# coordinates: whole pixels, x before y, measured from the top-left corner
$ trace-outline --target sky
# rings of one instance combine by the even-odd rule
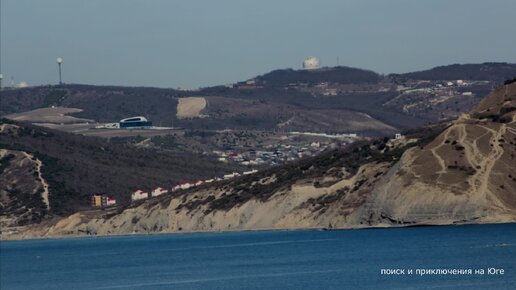
[[[514,23],[515,0],[357,0],[353,1],[335,0],[120,0],[0,0],[0,71],[4,76],[4,84],[9,84],[13,75],[15,84],[24,81],[30,85],[53,84],[58,82],[57,56],[63,58],[63,82],[84,84],[196,88],[245,80],[275,69],[290,68],[299,69],[306,56],[317,56],[323,66],[341,65],[370,69],[380,73],[397,73],[421,70],[454,63],[516,62],[516,27]]]

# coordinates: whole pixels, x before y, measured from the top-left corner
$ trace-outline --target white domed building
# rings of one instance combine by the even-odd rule
[[[16,86],[19,88],[25,88],[29,87],[29,84],[27,82],[23,81],[22,81]]]
[[[320,67],[320,63],[318,58],[311,56],[309,57],[307,57],[303,62],[303,69],[310,70],[315,69],[319,69]]]

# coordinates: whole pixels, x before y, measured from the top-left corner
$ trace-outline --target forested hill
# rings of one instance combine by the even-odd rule
[[[115,196],[121,205],[130,203],[130,195],[135,189],[151,190],[159,186],[169,188],[178,182],[191,181],[222,175],[236,169],[212,159],[186,153],[175,153],[138,148],[131,145],[109,143],[103,139],[73,134],[10,121],[3,119],[0,123],[0,176],[5,179],[0,186],[0,197],[5,211],[7,205],[14,206],[10,211],[18,210],[25,205],[23,199],[29,199],[30,194],[38,188],[40,183],[45,182],[49,185],[49,198],[51,213],[66,214],[89,207],[91,193],[105,193]],[[41,162],[42,177],[38,176],[36,162]],[[29,189],[20,188],[28,184],[36,184]],[[24,182],[16,182],[19,178]]]
[[[516,77],[516,64],[506,63],[492,63],[472,64],[455,64],[443,66],[439,66],[431,69],[401,74],[393,75],[408,79],[427,80],[486,80],[498,82],[503,82],[504,80],[511,79]]]

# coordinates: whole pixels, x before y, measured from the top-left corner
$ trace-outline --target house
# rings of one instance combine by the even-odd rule
[[[232,172],[234,173],[224,175],[223,178],[226,179],[230,179],[235,177],[240,176],[240,174],[236,172]]]
[[[105,194],[93,194],[91,198],[91,206],[94,207],[105,207],[112,206],[116,205],[116,199],[112,196],[108,196]]]
[[[109,196],[107,197],[106,206],[114,206],[116,205],[116,201],[115,197],[111,196]]]
[[[398,140],[402,138],[402,135],[399,133],[396,133],[395,136],[395,138],[393,139]]]
[[[140,190],[136,190],[136,191],[132,193],[131,197],[132,201],[135,201],[144,199],[148,198],[149,195],[148,192],[147,192]]]
[[[203,181],[199,180],[193,185],[198,186],[199,186],[204,183]]]
[[[259,171],[255,169],[252,170],[243,172],[243,175],[248,175],[253,174]]]
[[[169,191],[161,187],[158,187],[151,192],[151,196],[154,197],[161,195],[165,193],[169,193],[167,192]]]
[[[94,207],[101,207],[102,205],[102,194],[93,194],[91,197],[91,206]]]
[[[178,184],[179,188],[182,189],[188,189],[192,187],[194,185],[188,182],[182,182]]]

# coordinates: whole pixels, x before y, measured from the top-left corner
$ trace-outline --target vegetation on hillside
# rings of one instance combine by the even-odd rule
[[[502,82],[507,79],[514,78],[516,75],[516,65],[507,63],[485,63],[481,64],[456,64],[436,67],[429,70],[425,70],[421,71],[395,75],[391,75],[409,79],[434,80],[490,80],[498,82]]]
[[[103,139],[70,134],[25,124],[15,123],[20,128],[16,129],[10,128],[0,134],[0,149],[23,151],[32,154],[43,163],[42,171],[44,179],[49,183],[51,211],[56,214],[68,214],[82,208],[88,208],[90,195],[94,193],[105,193],[115,196],[118,202],[124,205],[129,204],[131,192],[137,189],[151,190],[158,186],[169,188],[177,182],[186,181],[192,181],[202,178],[211,178],[238,169],[233,166],[223,164],[214,160],[187,153],[177,153],[137,148],[132,145],[109,143]],[[1,123],[13,123],[4,119]]]
[[[325,68],[318,70],[298,70],[288,69],[276,70],[255,78],[261,83],[268,86],[279,87],[284,87],[289,85],[298,83],[315,84],[323,82],[347,84],[356,83],[373,83],[377,82],[381,79],[380,75],[372,71],[355,68],[339,66],[340,67],[329,68]]]
[[[447,124],[442,123],[421,128],[417,130],[405,132],[407,138],[415,138],[419,141],[398,147],[390,148],[387,144],[390,138],[380,138],[369,141],[356,142],[344,148],[327,150],[319,155],[265,170],[261,170],[257,173],[221,183],[217,188],[225,191],[222,197],[216,199],[213,195],[184,204],[179,208],[184,207],[192,209],[204,204],[208,204],[208,211],[221,210],[227,210],[253,199],[264,201],[268,200],[272,195],[283,190],[289,190],[294,183],[301,181],[313,181],[315,186],[320,186],[320,182],[323,178],[334,177],[338,180],[344,178],[344,170],[350,176],[356,174],[359,168],[366,163],[388,163],[393,164],[400,159],[401,155],[408,149],[415,146],[425,146],[446,128]],[[358,190],[365,180],[357,182],[355,188],[349,188],[351,192]]]

